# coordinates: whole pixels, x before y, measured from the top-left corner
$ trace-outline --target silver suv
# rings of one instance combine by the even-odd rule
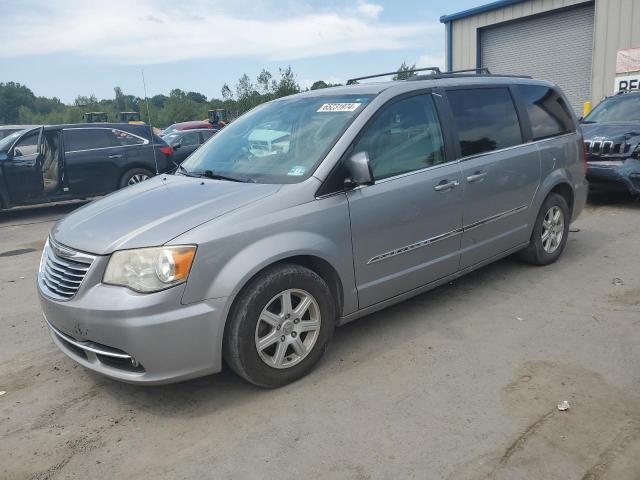
[[[55,225],[45,246],[39,272],[38,289],[46,322],[57,346],[77,363],[113,378],[139,384],[167,383],[219,372],[224,360],[238,375],[261,387],[278,387],[304,376],[323,355],[335,327],[418,294],[517,251],[527,261],[540,266],[556,261],[566,245],[570,222],[582,212],[587,193],[582,135],[566,99],[555,84],[526,78],[488,75],[430,74],[401,81],[370,83],[307,92],[260,105],[228,126],[186,160],[174,175],[165,174],[125,189],[79,209]]]

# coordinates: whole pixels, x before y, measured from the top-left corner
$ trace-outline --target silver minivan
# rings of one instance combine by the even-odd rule
[[[555,84],[521,77],[435,73],[398,81],[359,84],[303,93],[263,104],[237,119],[189,157],[174,174],[164,174],[115,193],[75,211],[54,226],[44,249],[38,276],[38,289],[45,320],[57,346],[77,363],[115,379],[144,385],[173,382],[219,372],[224,362],[240,376],[261,387],[278,387],[302,377],[318,362],[337,326],[419,294],[514,252],[532,264],[543,265],[556,261],[566,245],[570,222],[582,212],[587,192],[582,134],[565,97]]]

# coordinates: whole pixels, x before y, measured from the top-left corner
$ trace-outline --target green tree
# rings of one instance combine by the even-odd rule
[[[296,80],[295,74],[293,72],[290,65],[286,69],[279,68],[280,77],[279,81],[274,85],[273,92],[275,97],[277,98],[294,94],[300,92],[300,87]]]
[[[401,65],[398,69],[396,75],[393,76],[393,80],[405,80],[416,75],[413,71],[417,66],[414,64],[410,66],[403,61]]]
[[[31,90],[19,83],[11,82],[0,83],[0,123],[10,124],[18,122],[20,117],[20,107],[23,106],[32,110],[35,99],[35,96]]]

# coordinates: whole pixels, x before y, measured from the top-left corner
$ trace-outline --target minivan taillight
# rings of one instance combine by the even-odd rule
[[[173,148],[170,146],[163,146],[158,149],[164,154],[168,156],[172,155],[173,151]]]

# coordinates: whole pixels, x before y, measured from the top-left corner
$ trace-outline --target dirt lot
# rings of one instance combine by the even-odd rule
[[[7,391],[0,398],[0,479],[174,478],[337,478],[489,479],[640,480],[640,204],[619,199],[590,206],[575,225],[563,258],[553,266],[536,269],[509,258],[441,288],[338,329],[326,357],[309,377],[277,391],[264,391],[245,384],[229,372],[177,385],[145,388],[118,383],[89,372],[65,357],[51,342],[36,300],[35,279],[41,246],[54,221],[74,207],[52,207],[0,213],[0,391]],[[570,401],[571,410],[560,413],[556,406],[562,400]]]

